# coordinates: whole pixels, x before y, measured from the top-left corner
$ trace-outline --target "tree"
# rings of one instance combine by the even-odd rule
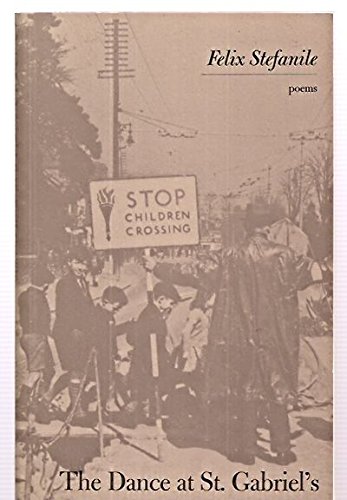
[[[315,151],[310,154],[306,162],[306,173],[307,181],[312,187],[313,197],[317,204],[321,220],[323,225],[331,224],[332,220],[333,206],[333,157],[332,144],[329,139],[321,142]]]
[[[288,216],[293,222],[297,222],[301,203],[304,216],[304,229],[310,239],[311,246],[314,253],[315,257],[320,259],[325,257],[331,252],[332,232],[332,217],[333,211],[332,207],[333,201],[333,165],[332,144],[326,137],[315,144],[306,155],[304,166],[288,170],[288,175],[282,180],[282,192],[287,200]]]
[[[311,184],[306,175],[306,167],[304,166],[288,169],[287,174],[281,181],[281,190],[286,200],[287,206],[287,215],[290,220],[295,223],[298,223],[299,213],[301,203],[305,205],[310,198]]]
[[[306,176],[307,182],[311,187],[311,199],[318,211],[320,221],[314,238],[310,238],[316,259],[322,259],[332,254],[332,250],[333,210],[333,154],[332,143],[329,139],[320,142],[317,148],[308,157],[306,163]],[[314,231],[315,223],[311,224],[311,228],[307,230],[309,233]]]
[[[17,216],[20,223],[20,230],[18,236],[18,253],[38,253],[40,248],[57,244],[63,238],[64,224],[68,204],[81,196],[87,190],[88,182],[94,173],[94,161],[101,157],[101,144],[98,138],[98,130],[92,123],[80,104],[80,98],[65,91],[64,86],[72,76],[63,63],[63,58],[66,52],[63,42],[54,37],[54,30],[62,23],[54,14],[41,14],[19,15],[16,20],[16,110],[17,120],[16,159],[18,180],[17,187]]]

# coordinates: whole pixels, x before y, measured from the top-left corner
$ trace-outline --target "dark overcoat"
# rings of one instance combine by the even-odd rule
[[[30,286],[28,289],[21,293],[18,299],[18,306],[19,320],[22,330],[22,335],[20,341],[21,346],[26,354],[28,369],[30,371],[39,371],[43,370],[46,379],[50,378],[54,374],[53,361],[47,338],[50,333],[50,327],[51,315],[49,305],[44,291],[34,286]]]
[[[232,394],[247,400],[258,399],[272,400],[282,403],[295,396],[297,388],[299,340],[297,291],[307,286],[310,280],[308,259],[298,258],[290,248],[269,241],[262,232],[250,238],[237,249],[223,252],[219,258],[219,263],[207,269],[195,262],[191,267],[165,264],[158,264],[155,269],[155,274],[161,279],[166,279],[176,284],[200,287],[210,286],[217,293],[210,329],[206,375],[206,395],[209,400],[221,396]]]
[[[92,338],[95,308],[90,294],[87,282],[85,282],[85,288],[82,287],[73,273],[69,272],[66,276],[62,277],[57,284],[56,291],[56,316],[52,334],[55,340],[63,369],[68,370],[83,370],[89,354],[92,344]]]

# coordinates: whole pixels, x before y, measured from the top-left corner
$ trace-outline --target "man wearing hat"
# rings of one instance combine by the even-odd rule
[[[283,466],[295,461],[296,457],[291,450],[289,423],[287,409],[289,404],[294,401],[297,393],[299,340],[297,291],[306,287],[311,279],[307,259],[296,256],[291,248],[268,241],[266,227],[271,221],[272,214],[266,213],[266,207],[252,207],[248,208],[245,224],[248,235],[240,247],[225,249],[220,255],[219,264],[205,269],[197,261],[189,265],[156,263],[152,257],[145,257],[145,268],[167,282],[198,288],[201,283],[211,283],[216,295],[210,330],[206,371],[206,398],[210,408],[221,408],[219,413],[235,415],[229,422],[237,422],[233,433],[228,430],[227,435],[231,436],[227,446],[227,455],[234,460],[250,465],[254,463],[257,450],[257,416],[258,406],[261,402],[267,406],[270,425],[271,450],[276,454],[275,460]],[[223,432],[222,427],[214,425],[212,432]]]
[[[165,343],[168,331],[166,321],[175,306],[181,299],[175,287],[171,284],[163,282],[159,282],[154,286],[153,293],[153,302],[148,304],[141,313],[137,321],[133,337],[128,336],[128,340],[134,347],[131,366],[129,375],[131,388],[131,395],[136,411],[139,410],[140,414],[146,405],[149,404],[149,417],[152,418],[155,414],[154,382],[152,374],[152,364],[150,336],[156,333],[159,371],[159,385],[162,390],[166,379],[169,375],[169,355],[166,349]]]
[[[17,418],[26,418],[29,403],[33,390],[37,385],[37,383],[43,382],[41,387],[43,392],[48,389],[49,384],[54,373],[53,361],[47,338],[50,333],[50,325],[51,317],[49,305],[46,297],[46,293],[49,286],[54,281],[54,277],[44,265],[37,265],[31,274],[31,283],[29,287],[18,296],[18,303],[19,323],[22,330],[22,335],[20,339],[20,344],[25,353],[27,361],[28,375],[22,387],[17,405]]]
[[[68,273],[59,280],[56,289],[56,314],[53,334],[62,366],[62,368],[70,373],[69,391],[71,406],[75,403],[78,395],[80,383],[93,342],[93,325],[95,308],[89,290],[89,285],[86,279],[90,261],[90,254],[87,248],[80,246],[70,250],[67,257]],[[76,408],[75,421],[84,419],[86,415],[79,401]]]

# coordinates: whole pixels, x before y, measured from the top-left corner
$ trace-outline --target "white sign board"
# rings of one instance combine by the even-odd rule
[[[195,245],[199,243],[196,176],[177,176],[134,179],[121,179],[117,180],[107,179],[90,183],[94,245],[96,249],[143,248],[149,247]]]

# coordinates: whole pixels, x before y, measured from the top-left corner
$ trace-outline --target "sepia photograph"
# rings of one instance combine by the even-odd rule
[[[59,500],[79,498],[174,499],[187,494],[190,498],[289,498],[327,500],[333,499],[333,24],[332,14],[170,13],[55,13],[16,13],[16,500]]]

